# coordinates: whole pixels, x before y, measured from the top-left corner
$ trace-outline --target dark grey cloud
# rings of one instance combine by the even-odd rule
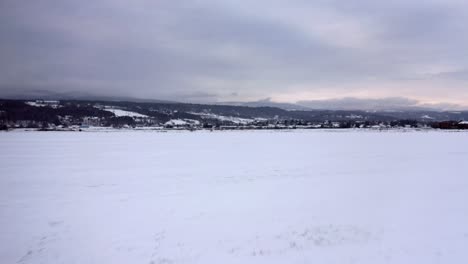
[[[349,1],[224,1],[204,0],[200,1],[100,0],[89,2],[65,0],[5,0],[0,2],[0,69],[0,96],[31,93],[31,91],[46,90],[57,93],[77,93],[110,96],[163,99],[200,102],[205,101],[253,100],[269,97],[277,101],[291,101],[351,97],[373,98],[406,97],[425,103],[447,102],[468,105],[468,56],[467,45],[468,4],[463,1],[442,0],[416,1],[373,1],[369,0]]]

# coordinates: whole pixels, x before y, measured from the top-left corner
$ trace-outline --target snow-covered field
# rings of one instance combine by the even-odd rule
[[[378,264],[383,263],[468,263],[468,133],[418,132],[301,131],[281,132],[250,131],[240,132],[174,132],[162,133],[134,132],[0,132],[0,263],[78,263],[82,264],[123,263],[163,264],[176,263],[360,263]]]
[[[115,116],[120,117],[124,116],[135,117],[148,117],[148,116],[138,113],[124,110],[120,109],[110,108],[106,108],[103,110],[111,112],[115,114]]]

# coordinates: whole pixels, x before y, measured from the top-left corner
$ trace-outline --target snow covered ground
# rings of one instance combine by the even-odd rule
[[[138,113],[124,110],[120,109],[112,108],[106,108],[102,110],[111,112],[115,114],[115,116],[119,117],[123,116],[136,117],[148,117],[148,116]]]
[[[0,132],[0,263],[115,263],[169,264],[174,263],[407,263],[468,263],[468,134],[441,132],[304,131],[178,132],[159,133],[139,131],[123,132]]]
[[[257,120],[258,121],[263,121],[267,119],[260,118],[252,119],[242,118],[230,116],[226,116],[218,115],[210,113],[203,113],[189,112],[190,114],[197,115],[201,116],[203,118],[216,119],[222,121],[228,121],[232,122],[236,124],[247,124],[252,123]]]

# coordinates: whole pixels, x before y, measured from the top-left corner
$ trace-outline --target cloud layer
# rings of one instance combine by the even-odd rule
[[[0,95],[26,94],[38,90],[47,90],[59,93],[83,93],[96,95],[205,102],[254,100],[269,97],[276,101],[294,101],[350,97],[368,98],[401,97],[413,98],[423,103],[448,103],[468,105],[468,5],[466,1],[444,0],[414,1],[271,1],[207,0],[203,1],[99,0],[89,2],[65,0],[5,0],[0,2],[0,68]]]

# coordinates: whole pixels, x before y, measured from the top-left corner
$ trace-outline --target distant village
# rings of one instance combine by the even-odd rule
[[[201,106],[190,106],[197,109],[187,109],[183,104],[177,107],[167,106],[156,109],[148,106],[114,104],[103,102],[63,102],[55,100],[31,100],[27,101],[0,101],[0,130],[27,129],[45,131],[89,131],[103,129],[125,129],[166,131],[171,130],[236,130],[319,129],[344,129],[349,128],[382,130],[403,128],[410,129],[468,129],[468,121],[460,120],[433,120],[426,118],[422,120],[408,119],[384,118],[377,116],[352,113],[347,115],[340,113],[328,114],[329,121],[326,116],[313,117],[320,120],[313,120],[303,113],[279,112],[274,116],[271,109],[264,109],[255,116],[256,113],[241,114],[232,111],[228,108],[220,110],[205,106],[201,109],[195,108]],[[224,111],[229,111],[235,114],[227,115]],[[293,118],[300,115],[307,118]],[[250,110],[240,109],[239,112]],[[267,114],[263,113],[268,110]]]

